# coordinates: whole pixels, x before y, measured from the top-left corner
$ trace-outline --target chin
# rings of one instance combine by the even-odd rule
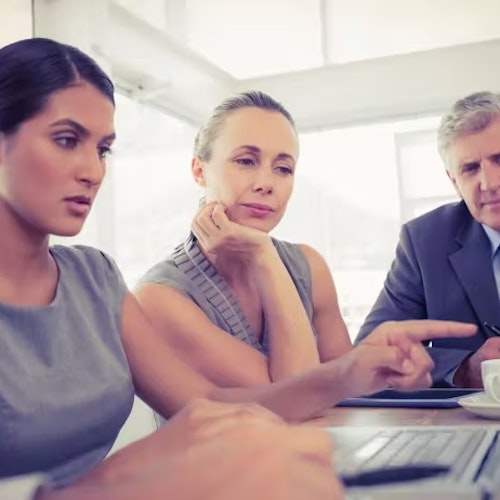
[[[259,230],[266,233],[269,233],[277,225],[269,221],[267,221],[263,219],[257,219],[251,218],[253,219],[247,219],[238,223],[248,227]]]
[[[73,223],[72,224],[60,225],[50,228],[50,234],[55,236],[66,237],[73,237],[77,235],[82,231],[83,223]]]

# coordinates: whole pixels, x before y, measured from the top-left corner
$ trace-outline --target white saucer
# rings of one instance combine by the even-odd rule
[[[457,402],[468,411],[485,418],[494,419],[500,419],[500,403],[487,396],[485,392],[481,392],[479,393],[462,397],[457,399]]]

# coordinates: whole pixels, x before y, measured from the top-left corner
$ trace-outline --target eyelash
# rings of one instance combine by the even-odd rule
[[[249,158],[237,158],[239,159],[235,159],[235,162],[240,165],[244,166],[248,166],[255,165],[255,161],[253,159]]]
[[[78,138],[69,136],[61,136],[54,139],[57,144],[61,147],[68,150],[72,149],[76,147],[78,143]],[[112,154],[112,149],[108,146],[102,146],[98,148],[99,158],[103,159],[107,157],[108,155]]]
[[[54,139],[56,143],[60,146],[65,149],[72,149],[77,145],[78,141],[79,140],[75,137],[69,136],[59,136]]]
[[[277,166],[279,167],[275,167],[283,174],[288,175],[292,175],[293,173],[293,169],[287,166]]]
[[[104,146],[98,148],[100,158],[103,159],[112,154],[113,151],[112,150],[109,146]]]
[[[479,168],[478,165],[474,164],[469,164],[471,165],[464,165],[461,170],[462,174],[469,174],[475,171]]]
[[[255,161],[253,159],[249,158],[240,158],[235,160],[235,164],[236,163],[243,166],[251,166],[255,165]],[[287,175],[292,175],[294,170],[290,167],[286,166],[276,166],[278,167],[274,167],[282,174]]]

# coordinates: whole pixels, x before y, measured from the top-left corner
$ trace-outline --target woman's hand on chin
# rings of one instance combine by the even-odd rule
[[[217,255],[228,254],[251,261],[260,256],[270,249],[274,250],[270,236],[265,232],[233,222],[226,216],[226,207],[220,203],[216,202],[212,202],[204,205],[199,211],[194,218],[191,227],[202,249],[206,252]]]

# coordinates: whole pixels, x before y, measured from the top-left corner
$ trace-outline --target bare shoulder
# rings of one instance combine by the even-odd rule
[[[304,254],[308,262],[311,269],[312,274],[315,274],[315,272],[324,272],[325,269],[329,271],[328,265],[324,257],[315,249],[309,245],[300,243],[302,244],[297,244]]]
[[[159,283],[148,282],[146,283],[140,284],[132,290],[134,295],[139,299],[167,296],[172,292],[176,292],[175,288],[171,286]]]
[[[173,286],[157,283],[149,282],[136,287],[133,292],[139,302],[145,311],[150,314],[154,312],[155,315],[163,316],[167,314],[175,311],[175,304],[183,304],[184,307],[193,303],[185,294]]]
[[[313,302],[318,306],[323,303],[327,303],[333,299],[336,301],[336,292],[333,277],[328,264],[323,256],[311,246],[303,244],[299,244],[299,246],[303,252],[309,264],[313,289]]]

